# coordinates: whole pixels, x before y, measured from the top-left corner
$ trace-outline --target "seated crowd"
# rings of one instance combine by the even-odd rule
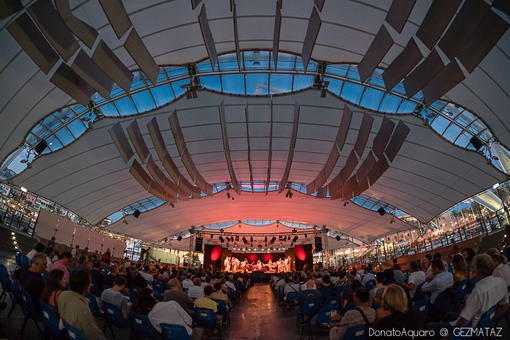
[[[86,339],[106,339],[107,322],[102,330],[98,326],[95,317],[104,315],[109,307],[95,312],[94,305],[102,309],[105,304],[116,307],[128,326],[130,322],[130,315],[145,315],[157,332],[162,332],[161,324],[181,325],[192,339],[204,339],[209,335],[221,332],[221,326],[227,323],[229,312],[251,285],[251,279],[249,274],[238,275],[203,269],[189,269],[172,265],[164,265],[159,262],[133,263],[111,263],[109,251],[106,257],[99,254],[80,251],[78,246],[71,252],[63,252],[56,257],[52,246],[44,247],[39,242],[28,255],[31,265],[20,267],[11,273],[22,289],[30,295],[36,310],[41,313],[41,301],[52,308],[57,316],[66,323],[82,332]],[[192,314],[195,308],[211,309],[217,324],[213,327],[200,327],[195,324]],[[224,310],[219,313],[218,304],[224,305]],[[62,321],[60,328],[65,329]]]
[[[393,267],[374,271],[371,265],[362,266],[361,271],[354,268],[340,267],[327,270],[303,271],[275,274],[271,279],[271,286],[279,302],[283,304],[284,311],[294,308],[298,315],[298,321],[303,328],[328,331],[331,340],[341,340],[349,328],[362,327],[367,333],[369,326],[379,338],[392,338],[392,330],[407,330],[409,336],[400,336],[404,338],[413,338],[409,331],[415,331],[414,338],[429,338],[433,332],[436,338],[442,338],[439,331],[445,327],[451,336],[455,327],[467,326],[476,328],[483,314],[494,308],[495,321],[500,317],[509,317],[510,307],[508,296],[510,289],[510,268],[505,257],[494,247],[483,254],[476,255],[472,249],[468,248],[463,251],[452,252],[448,263],[442,259],[439,252],[432,257],[429,253],[420,261],[411,261],[408,265],[408,270],[403,271],[395,258]],[[330,316],[325,319],[322,314]]]

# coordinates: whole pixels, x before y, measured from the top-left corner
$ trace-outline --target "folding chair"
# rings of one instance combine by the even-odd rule
[[[197,326],[200,327],[208,329],[212,329],[216,328],[217,324],[217,320],[215,315],[212,309],[202,308],[195,308],[193,318]],[[220,339],[222,338],[222,334],[221,329],[220,327],[219,330],[218,335]]]
[[[122,294],[128,298],[128,302],[130,303],[134,303],[136,299],[135,294],[130,292],[123,291]]]
[[[326,299],[326,307],[336,307],[338,310],[340,303],[340,297],[338,296],[331,296]]]
[[[9,319],[16,305],[20,305],[21,308],[24,315],[26,315],[22,305],[22,297],[19,284],[17,280],[15,279],[11,281],[12,297],[14,298],[12,302],[12,304],[7,317]]]
[[[37,309],[33,301],[31,296],[21,286],[20,289],[22,300],[22,306],[26,313],[20,332],[20,335],[22,335],[26,326],[28,319],[32,319],[37,327],[39,334],[43,334],[42,333],[37,322],[42,322],[42,318],[40,313]]]
[[[427,298],[427,299],[419,301],[414,303],[412,309],[415,310],[419,311],[422,315],[424,320],[428,320],[427,319],[429,312],[430,302],[430,298]]]
[[[297,329],[301,329],[301,322],[304,322],[306,324],[310,324],[311,321],[314,315],[316,315],[319,311],[319,301],[311,299],[304,301],[301,307],[301,309],[298,313],[296,321],[296,327]]]
[[[141,337],[145,339],[156,339],[161,337],[161,334],[157,332],[157,331],[152,325],[148,318],[148,316],[133,312],[130,314],[132,333],[137,337]]]
[[[317,331],[321,331],[321,330],[329,332],[329,328],[325,328],[323,325],[325,324],[329,324],[331,320],[331,313],[332,311],[336,311],[336,307],[324,307],[319,310],[317,318],[315,321],[310,323],[314,326],[310,330],[309,337],[308,335],[309,340],[313,339],[313,333]]]
[[[230,320],[230,312],[227,311],[227,309],[226,304],[224,300],[219,300],[213,299],[217,304],[217,314],[220,315],[224,316],[224,320],[227,324],[227,329],[229,328]]]
[[[286,307],[295,305],[295,301],[298,295],[298,293],[296,292],[289,292],[285,298],[284,297],[283,312],[285,314]]]
[[[89,307],[93,315],[98,317],[103,316],[103,314],[95,296],[93,294],[89,293],[88,292],[85,296],[85,298],[88,302],[89,303]]]
[[[46,331],[48,333],[55,339],[66,339],[59,327],[59,320],[55,313],[54,309],[50,306],[45,303],[40,299],[40,303],[42,311],[42,321]]]
[[[162,332],[162,336],[163,340],[182,340],[191,339],[187,332],[186,328],[184,326],[180,325],[175,325],[164,323],[160,324],[160,325]]]
[[[10,276],[6,267],[2,264],[0,264],[0,280],[2,288],[2,293],[0,296],[0,300],[9,293],[10,299],[11,297],[11,301],[13,301],[12,290],[12,282]]]
[[[324,301],[329,297],[332,295],[331,288],[329,287],[325,287],[320,290],[320,291],[322,298]]]
[[[120,328],[129,328],[129,322],[124,319],[122,312],[120,308],[107,302],[103,301],[103,305],[105,318],[105,323],[103,327],[103,332],[106,336],[106,329],[109,327],[113,337],[115,338],[115,334],[114,334],[112,326]]]
[[[67,332],[68,338],[70,340],[87,340],[83,334],[80,330],[70,325],[64,320],[63,321],[64,325]]]
[[[369,338],[369,327],[366,325],[361,325],[359,326],[350,326],[346,331],[344,335],[343,340],[368,340]]]

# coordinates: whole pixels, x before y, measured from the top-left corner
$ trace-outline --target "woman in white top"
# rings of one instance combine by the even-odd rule
[[[491,248],[485,253],[493,259],[494,266],[495,268],[493,272],[493,276],[503,278],[507,286],[510,286],[510,267],[508,266],[506,257],[501,254],[496,248]]]
[[[410,273],[408,281],[409,282],[402,285],[408,289],[410,293],[410,297],[413,298],[417,288],[421,284],[426,280],[425,274],[423,271],[419,270],[418,262],[416,261],[411,261],[409,267]]]

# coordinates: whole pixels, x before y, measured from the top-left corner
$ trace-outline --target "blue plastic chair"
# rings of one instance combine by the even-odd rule
[[[320,292],[323,300],[325,300],[329,297],[332,296],[331,288],[329,287],[325,287],[321,289]]]
[[[417,288],[413,297],[412,301],[415,302],[420,301],[425,299],[426,297],[425,293],[422,290],[422,286],[423,286],[425,282],[421,284],[417,287]]]
[[[433,306],[429,310],[429,314],[432,318],[434,321],[438,321],[442,319],[445,313],[449,310],[450,302],[450,296],[447,292],[443,291],[437,297]]]
[[[158,281],[157,280],[154,284],[154,291],[157,291],[161,293],[162,294],[163,294],[165,290],[165,286],[164,282]]]
[[[326,299],[326,307],[336,307],[338,310],[338,308],[340,304],[340,297],[338,296],[331,296]]]
[[[331,320],[331,313],[332,311],[336,311],[336,307],[324,307],[319,310],[317,318],[312,324],[316,326],[320,326],[324,324],[329,324]]]
[[[104,266],[101,270],[103,276],[107,276],[108,274],[108,268],[107,270]]]
[[[46,270],[41,276],[41,277],[44,283],[45,282],[46,282],[48,278],[48,273]]]
[[[145,339],[154,339],[162,337],[152,325],[148,318],[148,316],[133,312],[130,314],[132,332],[138,337],[141,337]]]
[[[422,315],[424,320],[428,320],[427,319],[429,312],[430,302],[430,298],[427,298],[427,299],[419,301],[413,304],[413,305],[412,309],[415,310],[419,311]]]
[[[472,279],[467,290],[467,294],[470,294],[474,288],[476,284],[479,281],[475,278],[472,278]]]
[[[476,328],[479,329],[489,328],[493,328],[494,324],[495,314],[497,305],[495,305],[492,307],[484,313],[482,314]]]
[[[106,329],[109,327],[113,337],[115,337],[112,326],[120,328],[125,328],[129,327],[129,322],[124,319],[122,312],[120,308],[107,302],[103,301],[103,306],[105,318],[105,322],[103,328],[103,332],[106,336]]]
[[[7,268],[2,264],[0,264],[0,280],[2,288],[2,293],[0,296],[0,300],[9,293],[9,295],[11,299],[11,301],[13,301],[12,290],[12,283]]]
[[[103,316],[103,314],[95,296],[89,293],[88,292],[85,296],[85,297],[89,304],[89,307],[91,311],[94,316]]]
[[[53,308],[45,303],[40,299],[40,303],[42,311],[42,320],[46,331],[53,337],[57,339],[65,339],[64,335],[59,327],[59,320]]]
[[[457,283],[457,289],[455,297],[453,298],[453,302],[456,306],[457,311],[464,299],[467,294],[467,279],[465,279]]]
[[[130,292],[123,291],[122,294],[128,298],[128,302],[130,303],[134,303],[136,299],[135,294]]]
[[[141,287],[136,285],[132,285],[130,289],[131,292],[136,296],[137,296],[141,289]]]
[[[299,330],[300,323],[303,319],[306,323],[310,323],[311,319],[315,315],[319,312],[319,301],[317,300],[310,299],[304,301],[301,307],[301,309],[298,313],[296,321],[296,326]],[[306,318],[307,316],[308,320],[304,318]]]
[[[64,325],[67,332],[68,338],[70,340],[87,340],[83,334],[80,330],[70,325],[64,320],[63,321]]]
[[[198,327],[209,328],[215,328],[217,325],[217,320],[215,315],[212,309],[202,308],[195,308],[194,311],[193,318],[195,322],[195,323]],[[218,335],[221,340],[222,337],[222,333],[220,327]]]
[[[224,300],[219,300],[213,299],[213,301],[215,301],[217,305],[217,314],[220,315],[224,315],[224,320],[226,321],[227,325],[227,329],[229,328],[230,320],[230,314],[227,310],[226,304]]]
[[[156,300],[159,300],[157,301],[161,302],[163,301],[163,297],[161,292],[156,290],[153,290],[153,294]]]
[[[350,310],[356,309],[356,304],[354,303],[349,303],[346,307],[344,312],[346,312]]]
[[[285,298],[283,306],[283,313],[285,314],[286,307],[289,306],[293,306],[295,305],[295,301],[298,295],[298,293],[296,292],[289,292]]]
[[[20,335],[22,335],[26,326],[28,319],[32,319],[36,325],[39,334],[43,334],[40,329],[38,323],[42,321],[42,318],[40,313],[37,309],[33,301],[31,296],[21,286],[20,289],[22,300],[22,306],[26,313],[20,332]]]
[[[10,319],[10,317],[16,305],[20,305],[22,311],[24,315],[26,314],[22,306],[22,297],[19,284],[17,280],[15,279],[11,281],[12,298],[14,298],[12,302],[12,305],[9,311],[7,318]]]
[[[346,331],[344,335],[343,340],[368,340],[369,338],[369,327],[366,325],[361,325],[359,326],[350,326]]]
[[[90,293],[98,297],[100,297],[101,296],[101,292],[99,288],[98,284],[93,278],[91,281],[91,286]]]
[[[187,332],[185,327],[181,325],[175,325],[164,323],[163,322],[160,326],[162,331],[162,335],[164,340],[180,340],[191,339]]]

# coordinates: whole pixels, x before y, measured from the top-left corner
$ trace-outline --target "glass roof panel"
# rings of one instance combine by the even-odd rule
[[[267,73],[263,74],[246,74],[246,95],[268,95],[268,74]]]
[[[404,100],[399,107],[398,112],[399,113],[409,113],[413,112],[416,108],[417,107],[417,103],[408,100]]]
[[[61,126],[63,126],[62,125],[61,121],[57,119],[54,115],[50,115],[41,122],[44,126],[50,130],[53,130]]]
[[[201,85],[205,88],[216,91],[221,92],[222,88],[221,90],[220,76],[202,76],[200,79]]]
[[[103,105],[100,109],[102,114],[106,116],[119,116],[119,114],[116,107],[112,104],[114,103],[110,103]]]
[[[165,85],[158,86],[151,89],[151,92],[155,100],[158,107],[161,106],[165,105],[169,103],[173,100],[175,99],[173,92],[169,84],[165,84]]]
[[[134,77],[131,86],[131,91],[133,91],[137,89],[145,87],[146,85],[144,81],[144,79],[141,73],[142,72],[137,71],[135,72],[133,72]]]
[[[361,96],[365,88],[362,86],[357,84],[346,82],[343,87],[340,96],[344,99],[354,104],[358,105],[359,101],[360,103]]]
[[[440,135],[443,135],[444,132],[449,125],[450,123],[449,121],[441,116],[437,116],[433,121],[431,125]]]
[[[238,64],[237,57],[235,53],[230,53],[232,54],[227,54],[219,56],[218,55],[218,60],[219,66],[221,71],[232,70],[238,70]]]
[[[63,129],[59,129],[56,133],[57,138],[59,139],[64,146],[70,143],[75,139],[73,135],[65,128],[61,128]]]
[[[139,113],[146,112],[152,110],[156,108],[156,103],[155,103],[149,90],[139,92],[132,95],[132,98],[134,102]]]
[[[267,51],[258,51],[250,52],[246,51],[248,52],[243,52],[244,56],[245,69],[269,69],[269,57],[270,53]]]
[[[235,94],[245,94],[244,75],[242,74],[233,74],[231,75],[222,75],[221,77],[223,88],[223,92]]]
[[[68,128],[72,133],[74,137],[74,138],[78,138],[80,136],[85,132],[87,127],[85,125],[80,119],[75,119],[75,120],[68,124],[67,126]]]
[[[279,53],[278,56],[278,62],[277,69],[280,70],[294,70],[296,61],[296,56],[291,54]],[[274,60],[272,60],[272,67],[274,70]]]
[[[187,67],[177,66],[168,66],[163,68],[166,70],[168,78],[171,79],[172,79],[188,75],[188,71]]]
[[[328,65],[326,68],[326,74],[330,74],[335,75],[342,77],[344,77],[346,76],[349,65],[350,64],[339,64],[337,65]]]
[[[340,80],[333,78],[325,77],[324,80],[330,82],[327,90],[337,95],[339,95],[340,92],[342,88],[344,82]]]
[[[375,89],[367,88],[364,93],[360,104],[363,107],[373,110],[377,111],[382,99],[384,92]]]
[[[456,125],[452,124],[445,132],[443,136],[448,140],[453,143],[457,138],[462,131],[461,127],[460,127]]]
[[[293,91],[296,91],[311,87],[313,85],[314,77],[309,75],[295,75],[294,78],[293,87]]]
[[[51,151],[55,151],[63,147],[62,143],[54,136],[56,135],[52,135],[47,138],[46,137],[47,147],[43,152],[43,154],[48,153]]]
[[[271,94],[277,94],[292,92],[293,76],[289,74],[271,74],[270,77],[271,85],[270,90],[271,88]]]
[[[172,88],[175,94],[176,98],[181,96],[182,95],[186,92],[186,89],[182,89],[181,86],[189,84],[190,82],[189,78],[185,79],[178,81],[172,83]]]
[[[397,112],[397,110],[402,100],[401,98],[394,95],[390,94],[387,93],[382,100],[380,107],[379,106],[379,111],[384,112]]]
[[[132,115],[137,113],[136,107],[135,107],[133,102],[130,97],[125,97],[119,99],[114,102],[121,116]]]

